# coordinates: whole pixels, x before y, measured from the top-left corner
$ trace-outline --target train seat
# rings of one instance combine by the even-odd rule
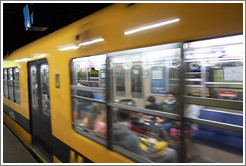
[[[93,94],[94,98],[94,99],[101,100],[105,100],[105,96],[104,95],[100,95],[95,93]]]
[[[203,125],[199,125],[199,129],[194,135],[194,140],[204,140],[201,142],[206,142],[211,145],[211,142],[216,142],[216,145],[222,145],[222,143],[224,148],[225,144],[227,146],[238,149],[240,151],[242,151],[243,147],[243,138],[242,134],[230,131],[228,131],[208,126]],[[200,110],[200,114],[199,118],[213,121],[231,124],[241,126],[243,126],[243,116],[239,115],[226,113],[209,111],[207,110]]]

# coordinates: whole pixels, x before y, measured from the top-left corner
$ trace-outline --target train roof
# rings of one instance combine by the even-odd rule
[[[243,3],[160,3],[139,3],[131,5],[122,3],[112,5],[90,15],[65,27],[35,41],[15,51],[10,55],[4,58],[4,60],[15,60],[25,57],[31,60],[35,57],[34,53],[40,53],[57,54],[57,51],[62,54],[66,53],[68,55],[72,57],[71,53],[76,52],[76,56],[81,56],[105,53],[140,47],[162,44],[195,40],[205,38],[241,33],[243,32]],[[133,27],[137,27],[161,20],[167,21],[174,19],[179,19],[179,23],[165,27],[135,35],[124,35],[124,31]],[[62,46],[77,45],[82,42],[96,38],[99,37],[104,37],[104,42],[92,47],[86,46],[77,50],[71,50],[62,52],[58,49]]]

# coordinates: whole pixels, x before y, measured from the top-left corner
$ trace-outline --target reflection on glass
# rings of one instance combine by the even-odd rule
[[[89,101],[84,100],[80,99],[81,100],[75,100],[74,98],[73,103],[73,120],[75,127],[79,128],[79,129],[89,133],[98,137],[102,139],[105,139],[107,133],[106,116],[106,107],[104,104],[100,104]]]
[[[47,64],[41,64],[40,71],[41,69],[41,76],[40,74],[41,80],[41,86],[42,102],[42,109],[43,113],[49,116],[50,116],[50,104],[49,87],[49,69]]]
[[[139,65],[134,65],[131,69],[131,89],[132,97],[134,97],[141,98],[142,96],[142,67]]]
[[[179,77],[181,60],[180,59],[180,48],[165,49],[161,50],[158,48],[155,52],[153,47],[151,50],[145,49],[142,53],[140,48],[136,53],[132,52],[110,57],[110,67],[112,71],[113,76],[111,77],[112,85],[115,86],[111,89],[113,90],[112,101],[118,101],[124,99],[131,99],[135,100],[137,107],[145,108],[145,102],[148,96],[155,95],[157,104],[161,104],[165,99],[168,91],[173,91],[178,94],[179,84],[180,84]]]
[[[19,69],[18,68],[14,68],[14,94],[15,92],[14,97],[16,102],[19,103],[20,103],[20,94],[19,79]]]
[[[186,120],[185,125],[184,136],[187,149],[186,150],[186,154],[187,158],[191,158],[195,161],[205,161],[200,158],[207,158],[207,160],[213,160],[216,162],[233,162],[233,159],[224,159],[224,155],[227,153],[233,153],[242,154],[243,144],[243,138],[242,133],[239,133],[217,128],[210,126],[198,124],[187,121]],[[199,119],[225,124],[230,124],[238,127],[243,126],[243,114],[225,112],[229,110],[224,110],[219,108],[215,108],[203,106],[200,106],[192,104],[185,104],[184,109],[184,116],[193,119]],[[204,149],[207,145],[216,154],[216,159],[214,156],[215,154],[211,155],[211,151],[203,151],[206,153],[201,153],[198,151],[194,151],[194,149]]]
[[[95,56],[87,57],[73,59],[72,62],[73,77],[72,84],[75,85],[79,84],[82,85],[86,84],[90,87],[103,87],[105,83],[105,71],[106,67],[105,63],[106,59],[106,55],[99,55]]]
[[[35,65],[33,65],[30,67],[31,77],[31,87],[32,99],[31,97],[32,103],[32,108],[36,109],[40,108],[39,107],[38,99],[39,101],[38,92],[38,84],[37,73],[37,69]]]
[[[13,101],[14,101],[14,89],[13,74],[13,69],[11,68],[9,69],[8,70],[8,87],[9,99]]]
[[[115,68],[116,82],[116,94],[120,96],[125,96],[125,70],[122,68],[124,67],[118,66]]]
[[[3,80],[4,86],[4,94],[7,99],[8,97],[8,83],[7,76],[8,78],[7,73],[7,69],[4,69],[3,76],[4,76]]]
[[[234,44],[222,46],[212,46],[205,48],[201,48],[191,49],[185,50],[185,65],[186,75],[185,73],[186,81],[186,95],[197,96],[225,99],[238,100],[243,100],[243,63],[242,61],[244,53],[243,52],[243,43],[240,44]]]
[[[165,122],[161,121],[162,117],[156,117],[140,113],[134,113],[126,110],[120,109],[115,109],[114,113],[114,117],[116,117],[116,123],[114,123],[112,131],[113,135],[113,143],[118,146],[154,162],[161,163],[167,163],[178,162],[177,148],[179,147],[179,139],[180,133],[175,134],[175,136],[170,135],[168,131],[167,133],[162,127]],[[170,126],[170,130],[176,126],[180,124],[177,122],[173,122]]]
[[[209,146],[212,150],[202,153],[198,151],[191,151],[191,154],[193,158],[193,160],[198,160],[203,157],[203,158],[207,158],[207,160],[216,162],[225,163],[238,162],[238,163],[243,161],[244,160],[240,161],[240,156],[239,158],[235,158],[231,157],[226,158],[223,156],[229,153],[230,154],[239,154],[241,157],[243,154],[243,135],[244,134],[235,132],[224,130],[209,126],[195,124],[198,126],[198,130],[195,131],[191,140],[192,141],[190,146],[194,149],[197,149],[204,148],[204,146]]]

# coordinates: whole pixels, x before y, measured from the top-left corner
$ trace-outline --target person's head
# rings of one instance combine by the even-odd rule
[[[92,129],[93,131],[94,127],[94,124],[95,120],[100,121],[105,121],[106,119],[106,106],[102,104],[93,104],[90,116],[89,117],[88,128]]]
[[[93,104],[92,111],[90,112],[96,116],[103,115],[104,115],[106,111],[106,106],[102,104]]]
[[[149,96],[147,99],[147,103],[148,102],[152,104],[154,104],[156,100],[157,99],[153,96]]]
[[[172,101],[175,99],[175,93],[173,92],[168,92],[167,95],[167,100]]]
[[[117,117],[119,118],[117,118],[119,122],[126,122],[130,121],[130,119],[131,117],[129,112],[123,109],[119,109],[117,112]]]

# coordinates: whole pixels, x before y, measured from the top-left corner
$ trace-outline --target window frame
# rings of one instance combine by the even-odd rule
[[[80,58],[83,58],[95,56],[105,55],[105,69],[107,72],[106,67],[106,61],[107,59],[106,54],[97,54],[99,55],[94,55],[83,57],[79,57],[73,58],[71,59],[69,64],[70,66],[70,88],[71,106],[73,109],[73,100],[76,99],[81,99],[86,101],[90,101],[94,103],[104,104],[106,107],[106,109],[107,109],[106,101],[104,100],[94,99],[86,97],[79,96],[73,93],[72,91],[79,89],[76,84],[76,79],[73,78],[77,77],[77,73],[78,72],[74,73],[73,62],[74,64],[73,60]],[[74,131],[79,134],[86,137],[99,144],[105,147],[107,147],[108,143],[107,141],[108,139],[108,127],[107,129],[107,133],[105,136],[105,140],[101,139],[94,135],[96,135],[100,134],[98,133],[97,133],[90,129],[79,125],[79,124],[75,122],[73,118],[73,113],[74,111],[75,110],[71,109],[72,117],[72,126]],[[83,87],[83,90],[86,90],[97,93],[104,92],[105,97],[106,95],[106,87],[104,88],[100,87],[93,87],[87,86],[89,87]],[[86,70],[86,79],[85,81],[89,82],[89,74],[87,68]],[[98,82],[100,83],[101,74],[100,71],[102,69],[99,69],[98,72]],[[107,74],[106,74],[104,79],[107,81]],[[107,120],[106,123],[108,126],[108,122],[107,115],[106,119]],[[93,135],[89,133],[88,132],[88,131],[95,134]],[[106,114],[107,114],[107,110],[106,110]]]

